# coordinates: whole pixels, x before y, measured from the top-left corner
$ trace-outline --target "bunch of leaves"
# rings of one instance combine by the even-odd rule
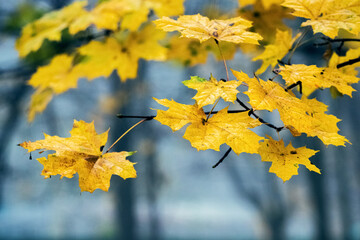
[[[186,86],[197,91],[194,104],[189,105],[166,99],[154,99],[168,110],[157,110],[157,116],[147,116],[127,131],[145,121],[154,119],[176,131],[187,126],[183,137],[197,150],[219,150],[224,143],[230,147],[217,165],[233,150],[237,155],[243,153],[260,154],[262,161],[273,163],[269,171],[286,181],[298,173],[299,165],[305,165],[310,171],[321,172],[309,159],[318,151],[303,147],[294,148],[290,142],[286,147],[280,133],[287,130],[295,137],[305,133],[308,137],[317,137],[326,145],[345,146],[349,141],[339,133],[337,123],[341,120],[327,112],[327,106],[309,95],[318,89],[330,88],[350,97],[354,90],[351,85],[359,81],[355,67],[359,66],[359,48],[350,49],[344,57],[333,53],[326,67],[291,63],[294,53],[302,44],[311,27],[314,33],[323,33],[322,39],[331,45],[341,28],[353,34],[359,34],[359,5],[356,0],[339,2],[331,0],[276,0],[272,1],[256,0],[239,0],[238,16],[227,19],[213,19],[200,15],[182,15],[175,19],[168,17],[183,13],[183,1],[151,0],[109,0],[100,2],[90,10],[86,10],[87,1],[76,2],[58,11],[47,14],[25,27],[17,43],[17,47],[21,56],[37,50],[44,40],[60,41],[64,29],[77,38],[83,33],[96,33],[100,35],[69,53],[59,55],[53,58],[49,65],[39,68],[28,83],[37,89],[32,98],[28,120],[33,120],[36,113],[43,111],[52,97],[77,86],[77,80],[81,77],[92,79],[102,76],[108,77],[115,69],[122,81],[136,77],[138,59],[155,60],[178,59],[187,67],[206,62],[208,52],[214,52],[217,59],[223,61],[227,76],[219,81],[211,75],[209,79],[194,76],[182,83]],[[55,154],[38,160],[44,165],[43,175],[47,176],[59,174],[66,177],[79,173],[81,190],[92,192],[96,188],[107,190],[109,185],[98,185],[99,176],[97,166],[108,166],[106,181],[108,183],[112,173],[127,177],[135,177],[133,167],[123,158],[131,154],[125,152],[116,161],[110,153],[100,154],[106,138],[96,134],[94,128],[80,121],[75,123],[71,138],[59,140],[57,136],[51,137],[46,135],[45,139],[33,143],[27,142],[20,144],[30,151],[41,149],[56,150]],[[271,79],[263,80],[256,75],[252,78],[240,71],[231,70],[237,80],[230,80],[226,59],[231,59],[239,45],[243,51],[255,56],[253,60],[262,60],[262,65],[256,74],[263,73],[270,65],[275,75]],[[291,18],[290,11],[294,17],[308,18],[296,35],[282,22],[282,18]],[[279,128],[259,117],[262,111],[273,112],[278,111],[284,125]],[[259,126],[270,127],[278,133],[279,140],[256,133],[253,129]],[[167,37],[164,32],[179,32],[181,37],[173,36],[164,48],[159,42]],[[151,9],[160,19],[154,20],[157,30],[149,21],[148,16]],[[219,100],[229,103],[226,107],[217,111]],[[229,106],[235,103],[242,108],[237,110],[229,110]],[[258,49],[259,42],[264,44],[264,51],[259,54]],[[237,88],[242,84],[248,90],[240,93]],[[250,100],[246,103],[240,101],[245,93]],[[92,183],[90,187],[83,182],[84,176]],[[285,83],[277,81],[281,76]],[[293,93],[298,86],[299,93]],[[66,148],[68,143],[74,147]],[[212,109],[206,112],[204,108]]]
[[[100,189],[104,191],[108,191],[110,184],[110,179],[113,174],[118,175],[124,179],[136,177],[136,172],[132,163],[125,158],[132,155],[135,152],[105,152],[103,155],[102,151],[107,141],[108,135],[108,131],[101,134],[97,134],[93,123],[87,123],[83,121],[74,121],[73,130],[70,131],[71,137],[67,138],[63,138],[56,136],[50,136],[44,133],[45,139],[32,142],[24,142],[19,145],[31,152],[37,150],[42,150],[40,153],[44,152],[43,150],[50,150],[56,152],[51,154],[46,157],[42,157],[37,159],[44,167],[42,173],[47,179],[53,175],[61,175],[61,178],[65,177],[72,178],[74,174],[78,173],[79,177],[79,185],[82,191],[92,192],[96,189]]]

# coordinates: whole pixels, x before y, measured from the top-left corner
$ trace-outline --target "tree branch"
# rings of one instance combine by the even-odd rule
[[[360,42],[360,39],[354,38],[342,38],[334,39],[323,37],[321,38],[327,42],[319,43],[314,44],[317,46],[319,46],[326,45],[333,42],[340,42],[342,44],[345,42],[353,41],[358,42]]]
[[[278,132],[279,132],[285,128],[283,127],[277,127],[272,124],[267,122],[261,118],[256,114],[255,114],[253,109],[251,109],[248,107],[241,101],[237,98],[237,100],[236,100],[240,105],[246,109],[246,111],[250,111],[248,113],[249,116],[252,115],[262,123],[269,127],[274,129]]]
[[[155,115],[146,115],[148,116],[140,115],[129,115],[117,114],[117,117],[120,118],[143,118],[149,120],[151,120],[157,116]],[[228,113],[238,113],[247,111],[249,110],[228,110]],[[210,113],[212,114],[214,114],[218,113],[218,111],[214,111]],[[210,112],[204,112],[206,115],[209,114]]]
[[[285,89],[286,93],[289,89],[290,90],[296,87],[297,86],[299,86],[299,91],[301,95],[302,93],[302,82],[300,81],[295,82],[297,83],[292,84]]]
[[[351,65],[355,63],[360,62],[360,57],[352,59],[351,59],[345,62],[341,63],[336,66],[337,68],[341,68],[346,66]]]
[[[212,168],[216,168],[219,164],[223,162],[224,159],[228,156],[232,149],[231,147],[230,147],[223,156],[216,164],[212,166]]]

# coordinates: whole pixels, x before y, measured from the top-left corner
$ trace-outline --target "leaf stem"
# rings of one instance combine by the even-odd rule
[[[218,40],[214,39],[217,45],[222,59],[224,64],[224,66],[226,70],[227,81],[229,81],[229,77],[228,68],[226,62],[226,61],[223,54],[219,43]]]
[[[207,117],[205,121],[206,122],[207,122],[209,118],[213,111],[220,99],[220,97],[219,97],[214,104],[211,110],[210,111],[209,113],[208,111]]]
[[[216,164],[212,166],[212,168],[216,168],[218,165],[222,163],[224,159],[228,156],[232,149],[231,147],[230,147],[223,156]]]
[[[109,152],[114,146],[117,142],[118,142],[129,132],[134,128],[142,123],[146,121],[150,120],[152,119],[146,118],[145,118],[141,120],[135,124],[131,127],[116,140],[106,151],[105,154]]]
[[[296,44],[290,51],[289,58],[288,57],[288,62],[287,62],[289,66],[291,64],[291,60],[293,55],[295,51],[300,45],[301,42],[307,33],[308,33],[310,29],[309,27],[307,28],[303,31],[301,35],[298,39],[297,43]]]

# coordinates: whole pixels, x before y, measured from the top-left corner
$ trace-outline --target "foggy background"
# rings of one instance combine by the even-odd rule
[[[25,61],[19,59],[14,44],[21,27],[34,16],[24,10],[38,14],[62,7],[70,2],[58,0],[35,1],[0,1],[0,196],[0,239],[180,239],[360,239],[360,184],[359,137],[360,101],[358,92],[353,92],[353,98],[346,96],[332,99],[328,89],[315,93],[318,99],[329,105],[329,112],[342,120],[338,125],[341,135],[345,135],[352,144],[345,147],[325,147],[318,139],[310,138],[291,139],[288,132],[281,133],[287,144],[290,139],[295,147],[306,146],[321,151],[310,160],[322,170],[322,175],[310,172],[302,165],[299,169],[299,174],[286,183],[268,171],[270,163],[261,162],[260,155],[242,154],[238,156],[232,152],[216,169],[211,168],[223,155],[228,147],[223,145],[220,152],[210,150],[197,152],[182,136],[185,128],[175,133],[169,128],[156,121],[149,121],[137,127],[118,143],[114,151],[138,151],[128,159],[136,163],[137,178],[124,180],[117,176],[112,177],[109,192],[97,190],[92,194],[80,191],[77,178],[59,180],[59,175],[45,180],[41,175],[42,165],[35,160],[39,155],[34,152],[30,161],[28,152],[16,145],[22,142],[43,139],[43,133],[68,138],[74,119],[90,122],[94,120],[97,133],[102,133],[110,127],[108,146],[138,120],[117,119],[115,114],[152,115],[157,113],[150,108],[161,108],[151,97],[172,99],[185,104],[192,104],[195,91],[187,88],[180,82],[196,75],[207,79],[211,73],[217,78],[225,77],[223,64],[209,55],[208,63],[190,68],[183,68],[171,62],[141,62],[137,79],[121,83],[115,73],[109,79],[99,78],[91,82],[81,78],[77,88],[55,97],[44,112],[36,117],[34,123],[28,123],[26,114],[33,89],[25,83],[39,64],[43,65],[67,43],[54,43],[40,57],[32,56]],[[186,14],[202,13],[204,7],[209,5],[225,11],[231,11],[238,6],[236,1],[187,0],[185,6]],[[325,49],[303,48],[298,50],[293,58],[294,63],[321,64],[321,56]],[[252,74],[260,63],[251,64],[251,59],[239,51],[233,60],[228,62],[229,68]],[[274,135],[275,131],[260,127],[257,131]],[[267,120],[281,126],[275,115],[273,119],[268,115]],[[20,15],[13,14],[26,4]],[[289,23],[299,27],[299,21]],[[355,83],[354,88],[359,90],[359,85]]]

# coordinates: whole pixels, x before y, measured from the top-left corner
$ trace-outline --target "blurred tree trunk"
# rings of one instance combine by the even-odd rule
[[[240,199],[245,199],[249,201],[258,211],[267,230],[268,230],[268,234],[264,239],[275,240],[281,240],[285,239],[285,225],[287,213],[287,209],[281,194],[276,183],[268,179],[265,184],[264,189],[255,188],[255,189],[250,186],[246,186],[244,183],[243,172],[240,172],[239,168],[233,165],[235,162],[232,162],[230,167],[230,164],[223,163],[224,166],[218,166],[221,167],[226,167],[227,172],[235,191]]]
[[[160,183],[159,174],[157,169],[155,156],[156,156],[155,146],[153,143],[155,135],[149,123],[145,122],[133,130],[120,141],[113,150],[116,151],[130,151],[139,150],[140,145],[144,147],[129,160],[133,161],[137,156],[142,158],[138,161],[134,161],[143,163],[135,166],[138,172],[144,167],[144,172],[141,177],[145,179],[145,187],[149,216],[147,220],[149,224],[149,231],[148,239],[161,239],[160,222],[157,207],[157,195]],[[117,179],[113,182],[116,187],[117,205],[117,221],[118,225],[117,230],[116,239],[134,240],[139,239],[139,235],[136,216],[136,201],[135,192],[136,186],[135,181],[140,181],[140,179],[129,179],[125,180]],[[149,101],[150,97],[146,85],[146,75],[147,63],[140,60],[139,65],[138,77],[134,80],[129,80],[122,84],[117,77],[113,77],[113,87],[114,95],[120,90],[124,95],[125,102],[118,108],[114,114],[121,113],[129,115],[145,115],[149,113]],[[139,120],[115,118],[112,125],[112,141],[114,141]]]
[[[6,117],[2,126],[2,130],[0,136],[0,208],[2,207],[3,197],[3,184],[7,174],[8,173],[6,164],[7,154],[6,150],[10,142],[14,132],[18,125],[22,110],[22,100],[26,95],[27,86],[23,85],[19,85],[21,86],[16,87],[12,92],[8,94],[7,101],[9,112]]]
[[[135,193],[135,186],[134,179],[126,179],[125,181],[119,177],[112,177],[111,185],[116,193],[115,199],[116,211],[116,226],[115,239],[121,239],[134,240],[138,239],[136,231],[135,200],[134,191]],[[114,114],[114,120],[112,124],[111,133],[112,138],[110,142],[115,142],[127,129],[131,127],[131,121],[120,121],[115,117],[117,113],[124,112],[131,112],[130,104],[121,104]],[[113,75],[111,78],[113,89],[112,87],[114,97],[120,90],[127,94],[127,97],[132,96],[134,89],[134,81],[132,80],[122,84],[119,78]],[[113,151],[131,151],[131,134],[129,134],[117,144],[114,146]]]
[[[326,200],[325,181],[325,176],[318,174],[310,174],[310,188],[311,194],[315,220],[316,226],[316,239],[323,240],[330,239],[329,230],[328,228],[329,224],[328,217],[326,213],[328,204]],[[310,148],[320,150],[316,155],[311,158],[311,161],[316,164],[319,169],[325,169],[324,164],[324,153],[323,155],[324,148],[322,143],[316,138]]]

